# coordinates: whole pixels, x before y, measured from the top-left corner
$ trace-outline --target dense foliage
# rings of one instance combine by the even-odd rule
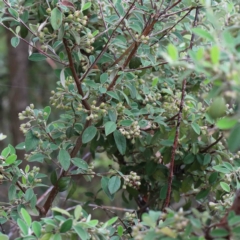
[[[19,160],[14,147],[10,145],[1,152],[0,179],[9,183],[8,202],[1,203],[0,222],[2,226],[9,222],[16,222],[19,228],[19,239],[114,239],[240,239],[239,192],[233,204],[235,193],[239,187],[240,147],[239,101],[240,49],[239,15],[240,5],[237,1],[215,0],[181,0],[169,1],[139,0],[65,1],[3,0],[1,7],[0,24],[13,33],[11,43],[14,48],[22,41],[29,45],[29,61],[54,61],[58,66],[55,72],[59,79],[50,99],[50,105],[37,110],[32,103],[18,117],[25,122],[19,127],[25,135],[25,141],[15,147],[26,151],[25,159]],[[119,190],[124,202],[135,201],[139,205],[135,212],[128,212],[122,217],[116,216],[103,223],[95,219],[78,204],[73,211],[51,206],[58,193],[67,191],[67,200],[73,196],[76,188],[74,182],[76,177],[84,176],[87,180],[98,179],[99,191],[103,191],[112,201]],[[103,172],[94,171],[94,161],[102,151],[115,163]],[[37,204],[36,188],[46,187],[46,182],[48,187],[45,204]],[[19,168],[22,161],[37,162],[41,163],[40,167]],[[56,107],[61,112],[58,118],[50,122],[49,117]],[[47,167],[53,172],[48,176],[40,172]],[[101,199],[93,197],[93,201],[101,208]],[[92,158],[86,162],[85,156],[90,154]],[[0,239],[8,239],[7,235],[0,235]]]

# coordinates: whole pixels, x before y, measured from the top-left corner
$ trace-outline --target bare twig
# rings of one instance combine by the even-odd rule
[[[174,141],[172,149],[170,164],[169,169],[168,182],[168,186],[166,199],[163,206],[163,210],[167,207],[168,207],[170,203],[171,193],[171,189],[172,185],[173,175],[175,156],[178,144],[178,138],[180,129],[180,125],[182,120],[182,114],[184,103],[185,92],[186,86],[186,79],[184,79],[182,83],[182,93],[180,105],[178,115],[176,130]]]

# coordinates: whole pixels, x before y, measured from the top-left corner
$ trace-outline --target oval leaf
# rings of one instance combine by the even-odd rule
[[[97,128],[93,126],[89,126],[91,127],[86,128],[84,132],[83,131],[82,140],[83,143],[87,143],[91,141],[95,136],[97,132]]]
[[[54,30],[58,30],[60,27],[62,23],[62,13],[57,7],[55,8],[51,11],[51,17],[50,21],[52,26]]]
[[[121,185],[121,182],[120,177],[116,176],[112,176],[114,177],[111,177],[108,183],[108,187],[110,194],[113,194],[118,191]]]

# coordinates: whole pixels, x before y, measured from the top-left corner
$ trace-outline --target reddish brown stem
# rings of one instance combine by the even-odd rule
[[[175,136],[173,145],[172,150],[170,163],[168,181],[168,186],[166,199],[163,206],[163,210],[167,207],[169,206],[170,202],[172,186],[173,177],[174,173],[173,172],[174,168],[174,164],[176,152],[178,145],[178,139],[180,130],[180,126],[182,119],[182,113],[184,104],[184,100],[186,87],[186,79],[184,79],[182,85],[182,92],[181,101],[179,109],[177,123]]]

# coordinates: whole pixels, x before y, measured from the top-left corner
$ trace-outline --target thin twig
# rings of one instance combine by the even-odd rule
[[[182,93],[180,105],[178,115],[176,130],[174,141],[171,154],[170,166],[169,167],[168,186],[166,199],[163,206],[163,210],[167,207],[168,207],[170,203],[171,194],[172,180],[173,182],[174,166],[175,156],[178,144],[178,138],[180,129],[180,125],[182,120],[182,113],[184,104],[184,100],[186,87],[186,79],[184,79],[182,85]]]
[[[221,136],[214,142],[200,151],[200,153],[202,153],[206,152],[215,145],[222,139],[223,135],[219,135]]]

